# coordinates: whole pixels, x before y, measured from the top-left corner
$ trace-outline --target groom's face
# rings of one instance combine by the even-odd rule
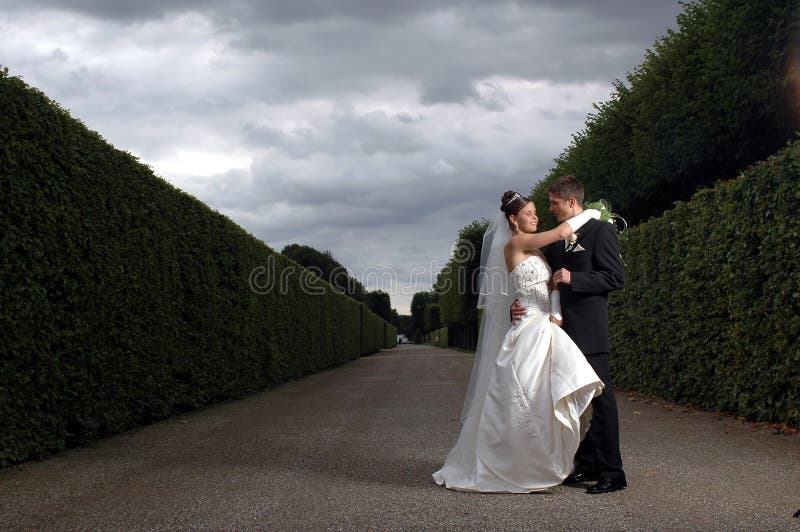
[[[550,212],[554,214],[557,220],[562,223],[573,215],[573,202],[564,199],[560,196],[551,192],[549,195]]]

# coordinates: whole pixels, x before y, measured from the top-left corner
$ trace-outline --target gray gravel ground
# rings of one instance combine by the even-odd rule
[[[800,507],[800,435],[775,434],[767,427],[623,393],[619,394],[622,447],[630,488],[621,492],[591,496],[579,488],[558,487],[548,494],[508,495],[452,492],[434,484],[430,474],[440,466],[459,429],[459,415],[473,356],[425,346],[404,345],[234,402],[219,405],[0,472],[0,529],[111,529],[440,530],[800,530],[800,519],[791,517]]]

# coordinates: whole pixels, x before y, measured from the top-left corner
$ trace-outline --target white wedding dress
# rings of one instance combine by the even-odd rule
[[[548,285],[551,275],[550,267],[542,256],[536,253],[521,263],[508,275],[513,293],[527,309],[526,315],[508,330],[497,355],[488,361],[485,383],[471,400],[468,396],[461,432],[441,469],[433,474],[435,482],[451,489],[468,491],[524,493],[541,490],[560,484],[571,471],[575,453],[591,418],[590,401],[602,391],[603,385],[579,349],[563,330],[549,321],[550,305]]]

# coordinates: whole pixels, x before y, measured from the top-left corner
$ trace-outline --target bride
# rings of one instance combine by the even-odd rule
[[[501,212],[485,232],[481,256],[481,275],[478,307],[483,309],[475,360],[462,413],[462,428],[456,444],[449,452],[442,468],[433,474],[435,482],[451,489],[467,491],[524,493],[546,489],[560,484],[571,471],[575,453],[591,418],[590,401],[602,391],[603,385],[579,349],[561,328],[560,304],[557,290],[551,290],[551,271],[539,248],[569,237],[590,219],[599,217],[599,211],[588,210],[562,223],[551,231],[536,233],[538,222],[535,206],[530,199],[510,190],[501,199]],[[508,310],[516,297],[527,310],[526,315],[512,326]]]

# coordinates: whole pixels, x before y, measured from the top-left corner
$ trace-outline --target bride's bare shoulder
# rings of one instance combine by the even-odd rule
[[[514,254],[518,252],[521,248],[521,242],[520,235],[513,235],[506,244],[504,248],[504,253],[507,259]]]
[[[515,265],[515,257],[518,251],[518,246],[516,240],[515,235],[507,242],[504,248],[504,256],[506,263],[507,268],[510,272]]]

